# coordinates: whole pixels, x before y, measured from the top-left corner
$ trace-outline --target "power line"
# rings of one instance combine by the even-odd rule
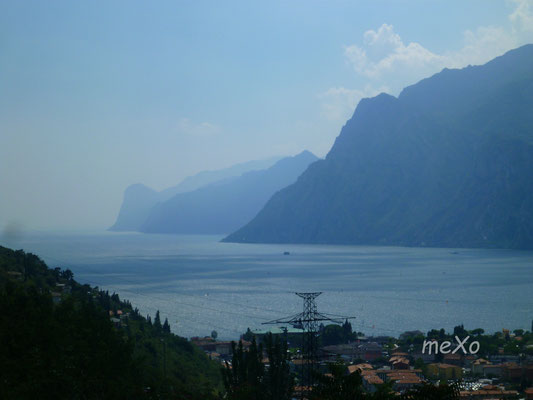
[[[266,324],[289,324],[300,327],[303,331],[302,350],[303,357],[305,357],[302,361],[302,377],[303,389],[301,392],[302,399],[306,398],[314,384],[314,376],[316,372],[318,360],[317,353],[317,334],[318,322],[323,321],[328,321],[336,323],[341,323],[346,319],[350,319],[355,317],[348,317],[336,318],[327,314],[317,312],[316,298],[323,292],[295,292],[297,296],[303,299],[303,312],[298,314],[263,323]]]
[[[226,310],[222,310],[195,304],[186,303],[186,302],[172,300],[173,303],[175,303],[188,306],[217,312],[230,314],[238,316],[245,316],[249,318],[256,319],[268,320],[268,318],[260,317],[256,315],[248,315],[238,312],[234,312]],[[236,305],[241,307],[250,309],[253,308],[257,310],[273,313],[278,311],[266,309],[253,306],[216,300],[221,303],[227,303],[231,305]],[[167,302],[171,300],[161,298],[153,295],[148,295],[130,290],[130,291],[139,295],[150,297],[162,301]],[[201,298],[205,301],[205,297],[196,296],[184,293],[175,293],[179,295],[189,296],[195,298]],[[118,280],[135,285],[139,285],[139,283],[127,280],[121,277]],[[87,282],[98,286],[102,286],[102,284],[92,281],[86,279]],[[61,264],[69,266],[79,266],[83,264],[76,265],[60,262]],[[116,288],[119,290],[129,290],[127,289],[120,289]],[[210,301],[212,299],[206,298]]]
[[[197,299],[217,301],[215,302],[220,303],[231,305],[233,305],[249,309],[253,309],[266,312],[273,313],[281,313],[281,311],[253,306],[254,305],[246,305],[234,302],[219,299],[215,299],[199,295],[194,295],[186,293],[180,292],[172,292],[178,295],[191,297]],[[124,278],[120,277],[119,280],[133,285],[140,286],[139,282],[130,281]],[[215,310],[221,312],[225,312],[227,311]],[[240,312],[239,315],[243,315]]]
[[[262,318],[255,315],[249,315],[238,312],[234,312],[226,310],[222,310],[214,308],[201,305],[188,303],[183,301],[171,300],[156,296],[150,294],[150,295],[142,293],[129,289],[122,289],[115,287],[118,290],[128,291],[143,296],[155,299],[160,301],[183,305],[195,308],[202,309],[222,313],[239,316],[244,316],[249,318],[256,319],[269,320],[266,318]],[[93,284],[97,285],[96,282],[87,281]]]
[[[222,331],[228,331],[236,333],[241,334],[242,332],[227,327],[223,327],[216,325],[212,323],[208,323],[200,321],[193,320],[182,315],[177,314],[173,312],[167,312],[166,315],[173,316],[179,320],[182,319],[188,320],[188,321],[205,326],[209,328],[214,328],[218,329]],[[150,298],[154,298],[168,303],[173,303],[168,300],[158,298],[131,290],[127,289],[120,289],[116,287],[109,285],[105,285],[105,287],[117,289],[113,291],[123,291],[131,293]],[[86,281],[90,283],[97,285],[97,282]]]
[[[156,296],[143,293],[129,289],[114,287],[118,291],[124,291],[128,292],[167,303],[174,303],[198,309],[202,309],[231,315],[242,316],[257,320],[257,319],[268,320],[267,318],[255,315],[251,315],[214,308],[202,305],[188,303],[181,301],[171,300]],[[282,311],[258,307],[251,305],[246,305],[235,302],[196,295],[180,292],[175,292],[175,295],[193,297],[191,298],[206,300],[241,307],[245,309],[251,309],[264,312],[273,313],[282,313]],[[386,331],[398,334],[403,332],[400,330],[396,330],[374,325],[366,325],[363,323],[356,323],[361,327],[374,330]],[[75,264],[64,262],[54,257],[45,257],[48,259],[54,259],[60,264],[70,267],[77,267],[82,266],[89,267],[92,265],[84,264]],[[322,313],[324,318],[320,321],[326,321],[340,317],[343,318],[343,316],[334,314],[328,314]],[[114,279],[137,286],[142,284],[122,277],[115,277]],[[382,299],[391,299],[398,300],[397,298],[385,296],[378,296],[372,295],[367,297]],[[232,329],[216,327],[213,323],[210,325],[216,328],[234,332],[242,333]],[[85,280],[89,283],[99,286],[103,285],[86,279]],[[201,325],[210,326],[203,322],[188,320]],[[398,298],[401,300],[416,300],[409,298]],[[428,300],[428,302],[442,302],[438,300]],[[182,319],[189,319],[181,315],[178,317]],[[104,284],[104,286],[113,287],[110,285]],[[336,290],[335,292],[344,292]]]

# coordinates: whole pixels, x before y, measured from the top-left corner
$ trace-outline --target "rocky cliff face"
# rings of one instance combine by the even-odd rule
[[[476,247],[533,248],[533,45],[527,45],[499,57],[484,65],[457,70],[446,70],[405,89],[398,98],[383,94],[360,102],[351,119],[347,122],[325,160],[315,163],[292,185],[277,193],[251,222],[227,237],[225,241],[244,242],[364,244],[451,247]]]

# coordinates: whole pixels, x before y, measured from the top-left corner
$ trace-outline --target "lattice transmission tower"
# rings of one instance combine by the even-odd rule
[[[303,299],[303,312],[295,315],[262,323],[265,324],[290,324],[294,327],[298,327],[303,330],[302,345],[302,359],[301,384],[305,389],[301,391],[303,399],[314,385],[314,376],[318,366],[317,343],[317,336],[319,323],[323,321],[327,321],[335,323],[342,323],[346,320],[356,318],[318,312],[315,300],[322,292],[296,292],[295,294]]]

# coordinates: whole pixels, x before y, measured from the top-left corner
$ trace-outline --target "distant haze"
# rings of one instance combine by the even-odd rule
[[[360,100],[383,91],[396,96],[402,88],[447,67],[460,67],[484,62],[522,44],[533,41],[533,4],[531,0],[496,1],[476,0],[465,2],[444,0],[388,2],[371,0],[354,2],[283,1],[261,2],[237,1],[157,2],[124,1],[60,2],[24,2],[4,1],[0,3],[0,232],[14,237],[31,228],[105,229],[114,222],[126,187],[137,182],[161,191],[200,171],[220,169],[245,161],[297,154],[306,149],[323,158]]]

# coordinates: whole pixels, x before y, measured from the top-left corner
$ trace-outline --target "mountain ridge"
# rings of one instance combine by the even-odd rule
[[[202,171],[194,175],[187,177],[177,185],[164,189],[159,192],[141,183],[133,184],[127,187],[124,193],[123,200],[116,221],[108,230],[113,231],[138,231],[143,223],[149,215],[150,211],[157,203],[166,201],[177,194],[192,191],[204,186],[238,177],[243,173],[254,170],[258,170],[270,167],[283,157],[277,156],[261,160],[254,160],[233,165],[229,167],[218,170],[212,170]]]
[[[267,169],[261,170],[249,171],[236,178],[217,184],[208,185],[190,192],[178,194],[165,202],[161,202],[154,207],[140,228],[141,233],[182,233],[205,234],[226,234],[252,219],[255,215],[274,193],[294,181],[307,167],[318,158],[308,151],[304,151],[295,156],[283,158]]]
[[[404,89],[398,98],[385,94],[362,100],[341,131],[325,160],[314,164],[293,184],[275,195],[253,220],[224,239],[229,242],[278,243],[312,243],[456,247],[480,247],[533,248],[533,131],[533,90],[533,45],[526,45],[497,58],[484,65],[456,70],[445,70]]]

